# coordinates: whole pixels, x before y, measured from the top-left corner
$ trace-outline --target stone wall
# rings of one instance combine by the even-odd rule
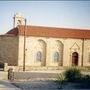
[[[7,63],[9,64],[7,65],[11,65],[14,66],[18,65],[18,37],[14,36],[8,36],[2,35],[4,36],[0,36],[0,62]]]
[[[66,66],[72,66],[72,54],[73,52],[77,52],[78,54],[78,66],[81,66],[82,54],[82,39],[73,39],[67,38],[69,39],[65,39],[64,42],[64,46],[63,59],[63,65]]]
[[[83,59],[84,61],[83,62],[83,66],[90,66],[90,40],[89,39],[85,39],[84,44],[84,48],[83,52],[84,50],[83,57],[84,55]]]
[[[59,65],[59,67],[63,67],[61,66],[65,67],[65,66],[67,67],[72,66],[72,54],[73,52],[77,52],[78,54],[78,66],[90,66],[90,41],[89,39],[85,39],[83,42],[83,39],[78,39],[62,38],[55,38],[47,37],[49,38],[43,37],[36,37],[30,36],[32,37],[26,37],[25,55],[25,65],[27,70],[35,69],[39,69],[40,68],[41,70],[41,67],[46,69],[56,67],[57,70]],[[14,70],[18,71],[20,70],[18,69],[23,70],[23,66],[24,44],[24,37],[22,36],[17,37],[11,36],[0,36],[0,62],[7,63],[8,63],[8,68],[14,68]],[[53,54],[56,50],[57,51],[60,53],[60,58],[59,62],[54,62],[53,57],[54,59]],[[36,58],[36,54],[39,50],[40,51],[43,53],[43,57],[41,62],[38,62]],[[82,61],[83,58],[83,63]],[[84,44],[84,48],[83,46]]]
[[[37,62],[36,57],[36,52],[39,51],[40,51],[44,53],[46,53],[45,58],[42,59],[45,59],[45,66],[72,66],[72,54],[73,52],[77,52],[78,54],[78,66],[81,66],[82,64],[82,46],[83,40],[81,39],[74,39],[66,38],[68,39],[62,38],[57,38],[47,37],[49,38],[45,37],[36,37],[30,36],[32,37],[27,37],[26,40],[25,55],[25,66],[42,66],[41,63],[43,62]],[[19,36],[19,53],[18,60],[19,66],[23,66],[23,55],[24,49],[23,51],[24,41],[23,42],[24,38],[23,36]],[[61,58],[59,62],[54,62],[53,59],[53,53],[56,51],[63,51],[61,52],[60,52],[60,56]],[[40,41],[40,40],[44,42],[46,45],[46,47],[42,47],[42,43],[38,41]],[[57,40],[58,41],[63,45],[61,49],[61,46],[57,44]],[[46,49],[45,52],[42,51],[45,48]],[[58,64],[61,63],[63,64]]]

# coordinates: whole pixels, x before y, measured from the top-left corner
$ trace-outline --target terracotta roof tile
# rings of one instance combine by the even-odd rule
[[[84,29],[76,29],[62,28],[58,28],[48,27],[34,26],[25,26],[27,27],[23,26],[18,26],[18,28],[15,28],[8,32],[8,34],[20,35],[24,35],[24,29],[26,33],[26,36],[35,36],[48,37],[63,38],[86,38],[84,39],[90,38],[90,30]]]
[[[16,35],[14,36],[18,35],[18,28],[16,28],[18,27],[14,28],[8,31],[5,35]]]

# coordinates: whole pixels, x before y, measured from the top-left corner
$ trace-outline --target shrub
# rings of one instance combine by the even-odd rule
[[[64,72],[65,78],[67,81],[72,82],[76,82],[80,80],[81,78],[81,74],[80,70],[74,67],[75,68],[70,68],[68,69]]]
[[[61,88],[62,90],[63,86],[63,85],[65,82],[66,81],[64,75],[60,73],[60,74],[57,75],[57,82],[59,85],[60,86],[57,88]]]
[[[81,74],[81,72],[78,68],[72,67],[74,68],[70,68],[66,70],[63,74],[58,74],[57,79],[58,84],[59,82],[59,88],[63,88],[63,85],[68,84],[65,82],[68,82],[79,83],[75,86],[78,90],[78,88],[81,89],[90,89],[90,75],[85,75]]]
[[[83,88],[88,88],[86,89],[90,88],[90,75],[83,75],[80,82],[80,86]]]
[[[59,83],[63,83],[65,80],[65,79],[64,75],[60,73],[60,74],[57,75],[57,80]]]

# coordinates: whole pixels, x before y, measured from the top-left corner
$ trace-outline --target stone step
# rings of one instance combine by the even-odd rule
[[[60,70],[65,69],[63,67],[53,66],[44,67],[40,66],[41,67],[37,66],[30,67],[32,66],[28,67],[27,68],[26,66],[25,71],[31,71],[36,70],[34,71],[41,70]]]
[[[49,79],[47,80],[52,79],[56,79],[58,74],[64,71],[32,71],[30,72],[14,72],[14,79],[19,80],[24,80],[22,79],[30,80],[35,79],[39,80],[42,79],[40,80]]]

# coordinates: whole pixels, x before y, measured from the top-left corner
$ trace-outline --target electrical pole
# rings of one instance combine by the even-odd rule
[[[25,22],[24,31],[24,46],[23,51],[24,49],[23,56],[23,71],[25,71],[25,58],[26,54],[25,56],[26,48],[26,20],[25,18]]]

